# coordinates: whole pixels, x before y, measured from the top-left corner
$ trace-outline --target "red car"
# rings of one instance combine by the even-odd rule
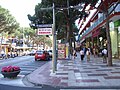
[[[46,51],[36,51],[35,56],[35,61],[40,60],[49,60],[50,58],[49,53]]]

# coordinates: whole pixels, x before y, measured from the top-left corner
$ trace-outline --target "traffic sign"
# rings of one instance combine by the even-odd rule
[[[38,28],[38,35],[51,35],[52,33],[52,28]]]
[[[51,35],[52,33],[52,24],[39,24],[38,26],[37,24],[38,30],[38,35]]]
[[[52,24],[40,24],[36,26],[39,28],[48,27],[50,27],[52,28]]]

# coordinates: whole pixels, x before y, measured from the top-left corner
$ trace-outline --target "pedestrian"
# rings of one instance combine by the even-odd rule
[[[85,46],[83,49],[84,53],[84,57],[85,57],[87,49]]]
[[[1,52],[2,59],[6,58],[5,57],[5,53],[3,49]]]
[[[7,58],[10,58],[11,54],[10,56],[10,52],[8,52]]]
[[[96,50],[97,49],[93,48],[93,54],[95,58],[96,56]]]
[[[103,59],[103,63],[107,63],[107,49],[105,47],[102,51]]]
[[[90,50],[88,48],[86,52],[87,60],[88,61],[90,61]]]
[[[77,55],[76,52],[76,50],[74,50],[73,53],[73,58],[75,59]]]
[[[80,53],[81,61],[83,61],[84,57],[84,50],[82,49],[81,48]]]

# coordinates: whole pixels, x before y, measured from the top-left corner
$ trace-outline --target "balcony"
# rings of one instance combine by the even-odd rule
[[[90,32],[101,23],[106,19],[104,15],[102,16],[97,20],[96,20],[92,26],[90,26],[86,31],[85,29],[85,33],[83,33],[83,37],[84,36]]]
[[[85,31],[82,35],[82,37],[88,34],[89,33],[95,28],[99,25],[106,19],[105,15],[103,15],[93,23],[92,26],[91,26],[86,30]],[[120,6],[120,4],[117,5],[117,6],[115,4],[112,6],[111,7],[109,10],[110,13],[113,9],[113,7],[115,7],[116,6],[116,7],[114,11],[115,12],[120,12],[120,8],[119,10]]]

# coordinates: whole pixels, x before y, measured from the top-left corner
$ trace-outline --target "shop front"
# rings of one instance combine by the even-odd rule
[[[0,47],[0,55],[3,50],[5,54],[7,57],[9,50],[10,52],[11,45],[9,44],[2,44]]]
[[[120,19],[113,22],[110,22],[110,33],[111,39],[112,53],[112,57],[115,58],[120,58]]]
[[[118,30],[118,56],[120,59],[120,25],[119,23]]]

